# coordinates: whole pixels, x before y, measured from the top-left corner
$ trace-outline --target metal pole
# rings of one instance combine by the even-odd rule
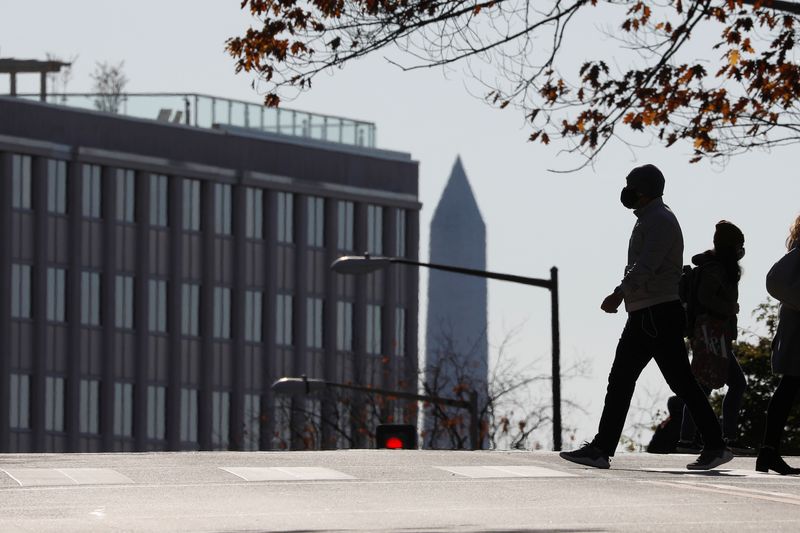
[[[559,319],[558,284],[558,268],[552,267],[550,272],[551,274],[551,288],[552,336],[552,384],[553,418],[553,447],[554,451],[560,451],[562,447],[561,401],[560,380],[560,342]]]
[[[47,101],[47,77],[46,72],[40,72],[40,99],[43,103]]]

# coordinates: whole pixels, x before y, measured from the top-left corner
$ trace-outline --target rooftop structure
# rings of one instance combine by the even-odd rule
[[[110,113],[131,117],[177,123],[202,128],[213,128],[223,126],[242,128],[253,131],[368,148],[376,148],[376,127],[374,123],[341,117],[282,108],[270,108],[261,104],[197,93],[125,93],[117,95],[107,95],[95,93],[49,93],[44,99],[47,103],[89,110],[106,110]],[[42,99],[38,94],[18,94],[21,99]]]

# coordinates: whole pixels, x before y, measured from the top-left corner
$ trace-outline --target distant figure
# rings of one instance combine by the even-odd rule
[[[714,248],[694,256],[691,261],[696,266],[690,291],[690,315],[695,321],[688,330],[695,356],[692,366],[699,384],[707,396],[715,389],[727,384],[728,389],[722,404],[722,430],[727,446],[737,453],[751,452],[738,441],[738,418],[747,382],[731,346],[737,337],[738,285],[742,273],[738,262],[745,254],[743,232],[732,223],[724,220],[716,224],[713,239]],[[718,379],[713,379],[698,371],[703,344],[711,337],[713,342],[719,342],[721,366]],[[696,442],[696,428],[688,409],[684,408],[682,425],[677,451],[683,453],[695,453],[701,449],[700,443]]]
[[[656,427],[653,435],[646,449],[647,453],[662,454],[666,454],[675,453],[681,429],[681,423],[684,404],[682,400],[676,396],[671,396],[667,402],[668,416]]]
[[[693,377],[683,337],[686,319],[678,291],[682,268],[683,240],[681,229],[675,216],[662,200],[665,181],[659,169],[651,164],[633,168],[626,178],[627,185],[622,189],[620,200],[626,208],[633,209],[637,219],[629,242],[627,266],[621,284],[601,303],[601,309],[608,313],[615,313],[624,300],[629,316],[618,343],[614,361],[609,375],[606,397],[597,435],[591,442],[576,450],[559,454],[566,460],[598,468],[609,468],[609,457],[613,456],[619,441],[638,377],[649,361],[654,358],[672,391],[686,403],[701,432],[705,446],[698,459],[686,467],[693,470],[708,470],[730,461],[734,455],[725,445],[716,417],[705,395]]]
[[[779,448],[781,439],[788,416],[800,390],[800,310],[781,301],[778,325],[772,345],[772,372],[783,375],[770,401],[767,413],[767,424],[756,464],[756,470],[762,472],[774,471],[783,475],[800,475],[800,468],[792,468],[780,457]],[[790,252],[800,246],[800,215],[794,222],[787,240],[787,247]],[[795,268],[793,276],[799,275]]]

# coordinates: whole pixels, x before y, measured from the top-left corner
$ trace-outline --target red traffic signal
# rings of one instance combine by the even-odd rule
[[[403,424],[382,424],[377,426],[376,431],[376,447],[388,449],[417,449],[417,431],[415,425]]]

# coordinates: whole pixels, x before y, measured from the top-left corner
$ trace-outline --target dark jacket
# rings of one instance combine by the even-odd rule
[[[772,343],[772,356],[771,360],[773,373],[794,376],[800,376],[800,311],[788,305],[782,303],[779,312],[779,321],[775,336]]]
[[[697,283],[697,301],[698,307],[696,315],[701,316],[705,314],[728,321],[730,340],[735,339],[737,334],[738,290],[738,280],[729,277],[723,264],[719,262],[710,250],[693,256],[692,263],[701,268]]]

